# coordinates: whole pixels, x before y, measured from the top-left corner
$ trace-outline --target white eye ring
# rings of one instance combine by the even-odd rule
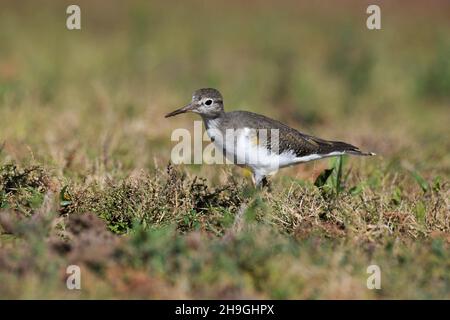
[[[209,99],[205,100],[204,104],[208,106],[210,106],[212,103],[213,102],[212,99]]]

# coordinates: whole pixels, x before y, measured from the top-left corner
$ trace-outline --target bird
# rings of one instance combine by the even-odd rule
[[[256,187],[268,185],[268,178],[276,173],[278,169],[311,161],[341,155],[374,156],[374,152],[364,152],[354,145],[344,142],[327,140],[303,133],[283,123],[260,114],[247,111],[234,111],[226,112],[224,108],[224,101],[222,95],[216,88],[202,88],[193,92],[191,102],[186,105],[165,115],[166,118],[189,112],[196,113],[200,115],[210,138],[218,149],[224,154],[226,159],[239,166],[249,168],[252,173],[252,179]]]

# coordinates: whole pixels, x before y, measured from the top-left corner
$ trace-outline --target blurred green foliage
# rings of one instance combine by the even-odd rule
[[[65,28],[66,2],[45,1],[5,2],[0,13],[0,285],[0,298],[423,298],[447,298],[449,293],[449,254],[448,192],[450,171],[449,136],[450,50],[449,3],[414,3],[382,3],[382,31],[370,31],[365,27],[366,4],[357,0],[346,3],[294,1],[237,2],[233,1],[186,1],[181,3],[156,1],[77,1],[82,10],[82,31],[70,31]],[[377,158],[339,158],[282,170],[267,190],[255,191],[237,168],[206,166],[169,167],[172,129],[192,127],[193,116],[164,120],[164,113],[188,102],[192,91],[201,87],[216,87],[223,93],[227,110],[243,109],[263,113],[309,133],[331,139],[340,139],[377,153]],[[68,292],[64,285],[65,266],[73,263],[82,265],[85,279],[81,293]],[[376,292],[366,289],[366,266],[378,263],[383,271],[382,290]]]

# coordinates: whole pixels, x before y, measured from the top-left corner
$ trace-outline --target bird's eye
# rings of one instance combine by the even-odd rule
[[[212,104],[213,101],[210,99],[209,99],[205,101],[205,105],[209,105],[208,106]]]

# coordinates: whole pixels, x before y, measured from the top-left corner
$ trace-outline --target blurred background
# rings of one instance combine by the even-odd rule
[[[450,1],[292,1],[118,1],[0,1],[0,298],[201,298],[352,299],[445,298],[450,296],[449,262],[450,92]],[[164,115],[188,102],[194,89],[213,86],[223,93],[226,110],[250,110],[278,119],[300,130],[327,139],[343,140],[379,155],[371,158],[351,157],[342,162],[325,160],[285,169],[276,176],[271,188],[255,193],[242,169],[228,166],[194,165],[167,168],[172,148],[171,132],[178,127],[193,130],[193,121],[201,119],[193,113],[165,120]],[[83,274],[82,291],[72,291],[65,288],[68,264],[80,264]],[[367,289],[367,266],[376,263],[382,270],[382,290]],[[66,29],[67,7],[75,3],[81,7],[81,30]],[[381,7],[381,30],[367,30],[367,8],[372,3]],[[336,169],[329,179],[315,179],[331,165]]]
[[[446,1],[375,1],[381,8],[382,31],[366,29],[367,7],[374,1],[319,1],[285,1],[187,1],[179,2],[153,1],[76,1],[81,8],[81,30],[68,31],[66,27],[66,8],[74,1],[2,1],[0,19],[0,138],[4,145],[1,159],[23,162],[36,161],[55,167],[62,174],[73,175],[101,170],[110,171],[152,167],[169,162],[172,130],[179,127],[193,128],[194,114],[165,120],[162,115],[188,102],[193,90],[203,87],[215,87],[224,94],[226,110],[243,109],[263,113],[304,131],[326,138],[345,140],[395,161],[405,161],[425,173],[449,174],[450,66],[450,3]],[[293,173],[302,176],[302,168],[292,168]],[[205,170],[190,166],[190,170]]]

